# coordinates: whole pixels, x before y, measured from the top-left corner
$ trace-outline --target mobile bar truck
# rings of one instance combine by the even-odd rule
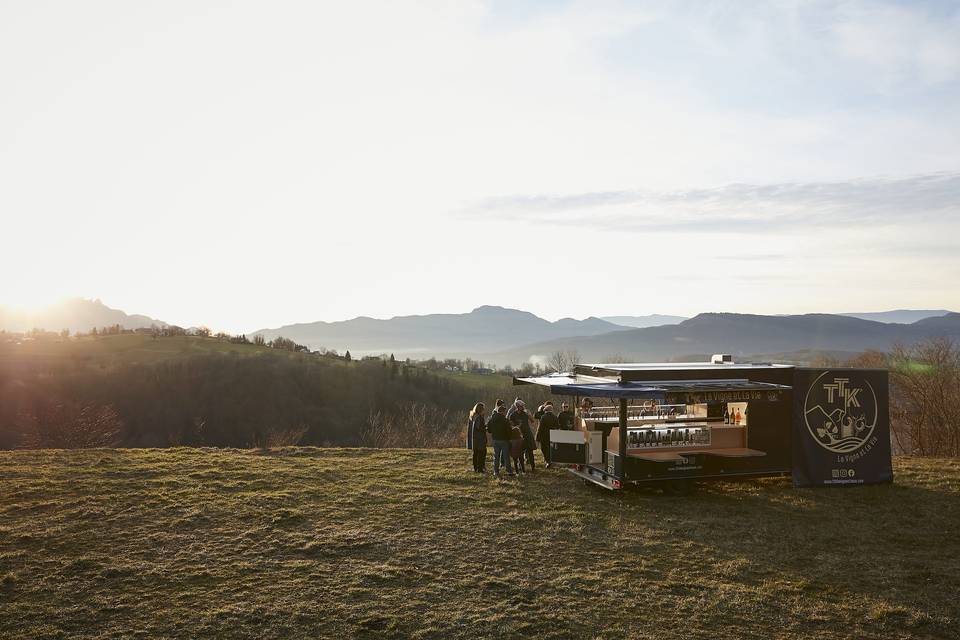
[[[818,369],[771,363],[735,364],[729,355],[719,354],[708,363],[577,364],[571,373],[514,379],[514,383],[547,386],[552,394],[574,396],[577,409],[576,430],[550,430],[551,462],[568,464],[571,472],[589,482],[614,490],[629,485],[657,484],[683,486],[698,480],[791,475],[795,486],[860,485],[892,481],[888,402],[888,379],[886,370],[840,368]]]

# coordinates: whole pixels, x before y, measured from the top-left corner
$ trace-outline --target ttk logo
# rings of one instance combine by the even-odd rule
[[[862,388],[849,389],[850,378],[834,377],[833,383],[823,384],[823,388],[827,394],[827,402],[831,404],[835,403],[835,397],[841,398],[845,410],[849,409],[852,405],[857,408],[861,408],[857,398],[858,394],[862,391]]]
[[[817,377],[807,392],[804,408],[804,419],[810,435],[824,448],[835,453],[852,453],[867,442],[877,423],[877,401],[875,392],[869,382],[854,374],[834,375],[828,370]]]

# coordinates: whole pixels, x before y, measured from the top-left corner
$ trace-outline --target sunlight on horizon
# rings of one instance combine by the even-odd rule
[[[723,7],[669,2],[627,3],[369,2],[202,5],[175,1],[160,3],[7,3],[0,6],[0,82],[5,89],[0,131],[0,274],[0,304],[35,310],[68,297],[100,298],[113,307],[186,326],[201,324],[238,332],[298,322],[464,311],[487,304],[528,310],[544,318],[658,314],[691,315],[709,310],[773,314],[903,308],[960,308],[960,254],[953,239],[960,235],[960,9],[934,2],[726,3]]]
[[[67,295],[49,295],[42,292],[25,292],[18,291],[8,292],[0,286],[0,307],[16,313],[27,314],[36,314],[49,308],[66,302],[72,299],[85,297],[96,300],[96,296]]]

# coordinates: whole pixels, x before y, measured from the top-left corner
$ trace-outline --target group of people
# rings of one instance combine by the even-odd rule
[[[470,412],[466,440],[467,448],[472,450],[473,467],[475,472],[482,473],[486,471],[488,435],[493,447],[493,474],[499,478],[502,470],[509,476],[535,471],[535,450],[538,444],[546,467],[550,469],[550,431],[554,429],[574,429],[575,417],[567,402],[562,402],[560,411],[556,413],[552,402],[548,401],[539,406],[531,417],[523,400],[517,397],[509,408],[502,399],[498,399],[488,419],[484,403],[477,403]]]

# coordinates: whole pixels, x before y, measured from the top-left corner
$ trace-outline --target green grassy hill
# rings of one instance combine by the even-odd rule
[[[318,449],[288,449],[267,452],[208,449],[0,452],[0,638],[124,637],[167,638],[465,637],[640,638],[957,638],[960,632],[960,460],[896,459],[894,485],[842,490],[796,490],[784,479],[708,485],[686,498],[641,491],[613,495],[581,484],[564,472],[548,470],[504,483],[470,473],[465,451]]]

